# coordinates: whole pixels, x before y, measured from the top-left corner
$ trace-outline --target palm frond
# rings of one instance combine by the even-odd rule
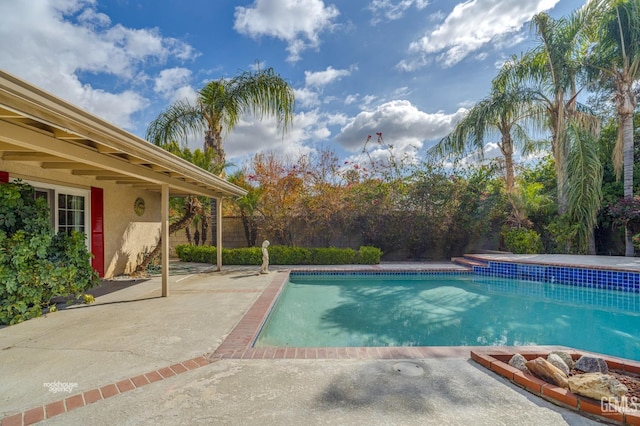
[[[186,101],[178,101],[173,104],[164,112],[149,124],[146,135],[147,140],[156,145],[162,146],[177,140],[186,141],[187,137],[191,135],[196,135],[206,129],[200,109]]]
[[[261,119],[266,116],[276,117],[283,134],[287,132],[292,124],[295,107],[295,94],[289,83],[281,77],[271,68],[261,70],[244,72],[229,81],[227,87],[228,94],[227,98],[231,107],[225,110],[225,120],[227,129],[233,128],[243,113],[249,114]]]
[[[600,208],[602,199],[602,189],[603,169],[598,151],[598,145],[595,137],[576,122],[571,122],[568,127],[567,137],[571,142],[571,150],[568,161],[568,176],[567,195],[569,202],[568,214],[572,222],[578,226],[577,238],[582,251],[586,252],[591,233],[597,224],[597,214]]]

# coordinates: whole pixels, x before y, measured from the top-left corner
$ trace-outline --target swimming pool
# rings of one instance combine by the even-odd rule
[[[470,274],[404,274],[400,275],[344,274],[323,275],[296,273],[291,275],[255,341],[255,346],[298,347],[413,346],[561,345],[640,361],[640,293],[583,288],[569,285],[486,277]]]

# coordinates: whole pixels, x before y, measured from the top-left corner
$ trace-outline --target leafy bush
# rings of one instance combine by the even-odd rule
[[[379,264],[382,255],[382,251],[376,247],[368,246],[361,246],[357,254],[356,261],[353,263],[362,264]]]
[[[270,265],[306,265],[375,264],[379,263],[382,252],[377,248],[364,246],[357,252],[351,248],[342,249],[333,247],[308,249],[299,247],[281,246],[269,246]],[[249,248],[222,249],[222,263],[229,265],[260,265],[262,261],[262,253],[260,248],[253,247]],[[180,245],[176,247],[177,256],[183,261],[191,262],[216,263],[216,247],[206,246]]]
[[[347,264],[351,264],[355,263],[356,255],[356,251],[350,248],[342,249],[331,247],[327,248],[316,248],[310,249],[311,259],[313,260],[313,264],[324,265]]]
[[[517,254],[533,254],[542,253],[544,249],[541,238],[539,233],[533,230],[522,228],[511,228],[503,233],[505,244],[507,250]]]
[[[281,265],[313,264],[309,249],[300,247],[284,246],[275,245],[268,248],[270,260],[270,264]],[[260,259],[262,259],[261,254]],[[261,261],[257,263],[261,263]]]
[[[84,234],[74,232],[70,235],[62,234],[54,235],[49,218],[49,210],[45,200],[34,198],[33,188],[25,183],[0,184],[0,324],[14,324],[41,315],[44,308],[48,308],[51,298],[59,296],[77,296],[99,282],[97,274],[90,265],[91,254],[87,251],[84,241]]]

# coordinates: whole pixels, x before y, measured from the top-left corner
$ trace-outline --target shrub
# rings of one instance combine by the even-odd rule
[[[70,235],[62,234],[54,235],[49,218],[49,210],[44,199],[35,200],[33,188],[25,183],[0,184],[0,324],[14,324],[41,315],[43,310],[48,307],[51,299],[58,296],[78,296],[99,282],[97,274],[90,265],[91,254],[87,251],[84,241],[84,235],[73,231]]]
[[[309,249],[300,247],[284,246],[271,246],[268,248],[270,260],[270,264],[279,265],[297,265],[312,264]]]
[[[376,247],[368,246],[361,246],[354,263],[361,264],[379,264],[382,255],[382,251]]]
[[[354,264],[356,256],[356,251],[350,248],[342,249],[331,247],[327,248],[316,248],[310,249],[310,253],[311,263],[317,265]]]
[[[505,244],[507,250],[517,254],[533,254],[542,253],[544,249],[541,238],[539,233],[533,230],[522,228],[511,228],[503,233]]]
[[[302,265],[353,264],[379,264],[382,253],[378,248],[363,246],[358,252],[349,248],[342,249],[333,247],[325,248],[315,248],[311,249],[298,247],[282,246],[269,246],[270,265]],[[250,248],[222,249],[222,263],[229,265],[260,265],[262,261],[262,250],[256,246]],[[175,252],[182,261],[193,262],[216,263],[216,247],[207,246],[178,245]]]

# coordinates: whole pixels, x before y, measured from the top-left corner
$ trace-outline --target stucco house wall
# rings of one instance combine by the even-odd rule
[[[150,252],[157,244],[160,234],[161,211],[160,206],[160,194],[125,187],[121,185],[110,184],[104,186],[105,267],[105,277],[131,273],[142,260],[145,253]],[[133,208],[137,198],[142,198],[145,203],[145,209],[143,214],[138,216]]]

